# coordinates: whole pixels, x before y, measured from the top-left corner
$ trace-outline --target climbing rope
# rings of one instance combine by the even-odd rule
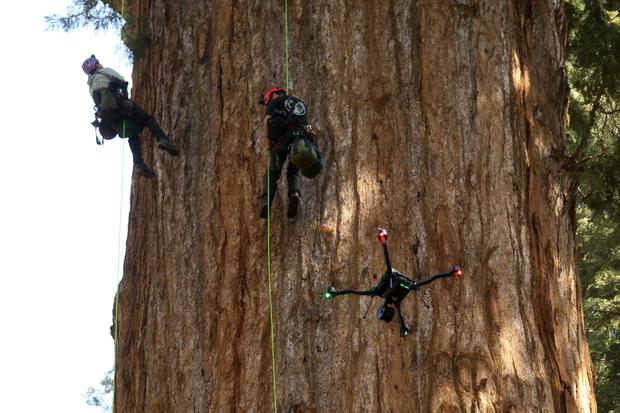
[[[272,285],[271,265],[270,242],[270,184],[269,169],[270,159],[269,159],[267,169],[267,258],[268,280],[269,311],[270,328],[271,338],[271,348],[272,370],[273,396],[273,405],[274,413],[277,413],[277,400],[276,377],[275,341],[275,329],[273,319]],[[271,157],[270,153],[269,158]]]
[[[114,308],[114,356],[113,367],[112,390],[112,413],[115,413],[116,388],[117,366],[119,333],[119,302],[121,263],[121,258],[122,232],[121,228],[122,224],[123,210],[124,182],[125,146],[123,143],[122,147],[121,164],[121,180],[119,213],[118,230],[117,261],[117,269],[116,290]],[[118,67],[120,73],[121,65],[121,59],[122,39],[119,42],[119,56]],[[125,119],[123,119],[122,138],[124,138],[126,134],[126,126]],[[121,0],[121,15],[124,20],[124,0]]]
[[[284,64],[285,68],[285,90],[288,95],[289,89],[289,69],[288,65],[289,55],[288,30],[288,1],[286,0],[284,2],[284,11],[285,17],[284,15],[285,23],[284,27],[285,33],[285,60]]]
[[[275,345],[275,328],[273,318],[272,280],[271,265],[270,236],[270,219],[271,215],[270,206],[271,202],[270,179],[271,152],[268,157],[267,174],[267,191],[266,195],[267,209],[267,259],[268,281],[269,311],[269,315],[271,339],[272,378],[273,390],[273,412],[277,413],[277,391]],[[284,27],[285,49],[285,60],[284,64],[285,70],[285,90],[288,95],[289,88],[289,69],[288,65],[289,55],[288,30],[288,1],[284,0]]]

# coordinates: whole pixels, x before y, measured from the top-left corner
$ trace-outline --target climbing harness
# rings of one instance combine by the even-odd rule
[[[399,318],[400,326],[400,334],[403,338],[408,335],[411,330],[405,321],[401,311],[400,303],[410,291],[417,291],[421,287],[441,278],[455,276],[458,280],[462,275],[462,270],[458,265],[454,265],[450,271],[436,274],[426,279],[418,280],[413,280],[409,277],[392,268],[389,256],[387,244],[387,230],[380,228],[378,230],[378,238],[383,247],[385,261],[387,269],[377,285],[367,290],[345,289],[337,289],[331,285],[324,293],[324,297],[330,299],[336,296],[348,294],[371,296],[371,303],[375,296],[380,296],[385,299],[384,303],[379,306],[376,313],[377,319],[387,322],[391,321],[394,315],[394,307],[396,310]]]

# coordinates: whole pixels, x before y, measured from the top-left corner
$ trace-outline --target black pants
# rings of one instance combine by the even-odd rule
[[[131,100],[120,96],[119,101],[119,109],[121,116],[125,117],[133,121],[141,127],[147,127],[156,138],[158,140],[162,139],[167,141],[168,137],[164,132],[154,118],[141,107]]]
[[[279,179],[285,162],[288,156],[289,145],[280,145],[269,150],[269,169],[264,178],[264,188],[261,196],[266,198],[268,183],[269,185],[269,200],[272,201],[275,196],[277,188],[277,182]],[[299,169],[289,161],[286,172],[289,196],[294,192],[299,192],[299,183],[300,179],[299,174]]]
[[[128,141],[129,146],[132,154],[133,162],[135,164],[140,164],[144,163],[144,162],[141,151],[141,144],[139,135],[135,135],[135,136],[129,138]]]
[[[103,128],[110,129],[120,135],[123,132],[116,130],[117,126],[123,118],[131,120],[142,129],[146,126],[156,138],[158,140],[163,139],[168,141],[168,137],[151,115],[133,101],[122,96],[117,97],[118,110],[106,111],[100,114],[102,119],[101,123]],[[140,136],[137,134],[129,138],[128,142],[132,155],[134,164],[140,164],[144,162],[141,150]],[[100,129],[104,138],[103,130]]]

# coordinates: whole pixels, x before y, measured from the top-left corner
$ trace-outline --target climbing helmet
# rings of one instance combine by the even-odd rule
[[[266,105],[268,104],[273,94],[279,92],[285,92],[283,88],[269,87],[263,94],[263,96],[262,103]]]
[[[96,70],[96,66],[99,62],[95,55],[90,55],[92,56],[88,58],[83,62],[82,67],[83,71],[87,74],[90,75]]]

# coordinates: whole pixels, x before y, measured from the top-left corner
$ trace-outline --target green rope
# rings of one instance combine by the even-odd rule
[[[273,317],[272,281],[271,264],[270,237],[270,206],[271,202],[270,187],[270,174],[271,152],[268,159],[267,174],[267,191],[266,195],[267,209],[267,258],[268,280],[269,310],[269,315],[271,338],[272,379],[273,389],[273,407],[274,413],[277,413],[277,382],[276,378],[275,335],[275,329]],[[284,15],[285,59],[285,90],[288,95],[289,88],[289,69],[288,65],[289,55],[288,28],[288,1],[284,0]]]
[[[284,10],[285,28],[284,26],[285,34],[285,90],[288,95],[289,89],[289,68],[288,64],[289,56],[288,28],[288,1],[286,0],[284,2]]]
[[[267,206],[267,258],[268,280],[269,311],[271,338],[271,348],[272,370],[273,396],[273,403],[274,413],[277,413],[277,400],[276,377],[275,341],[275,330],[273,318],[272,286],[270,243],[270,185],[270,169],[271,153],[269,156],[267,171],[267,192],[266,196]]]
[[[116,389],[117,366],[119,333],[119,316],[120,272],[121,264],[120,260],[121,252],[122,232],[121,228],[122,222],[124,187],[124,168],[125,146],[123,143],[122,148],[121,182],[119,214],[118,235],[117,260],[117,273],[114,317],[114,357],[113,368],[112,389],[112,413],[115,413]],[[126,136],[126,123],[124,118],[123,120],[123,126],[122,137]],[[124,20],[124,0],[121,0],[121,15]],[[119,61],[118,65],[120,71],[121,59],[119,54]]]
[[[115,411],[116,387],[117,362],[118,352],[118,344],[119,338],[118,334],[119,330],[119,296],[120,290],[119,286],[120,282],[120,272],[121,264],[120,260],[121,252],[121,242],[122,232],[121,232],[123,196],[124,196],[123,190],[124,182],[124,145],[123,144],[122,155],[121,182],[119,215],[117,261],[117,276],[115,300],[114,331],[114,364],[113,368],[114,376],[112,382],[112,413]],[[123,123],[123,133],[125,128],[124,121]]]

